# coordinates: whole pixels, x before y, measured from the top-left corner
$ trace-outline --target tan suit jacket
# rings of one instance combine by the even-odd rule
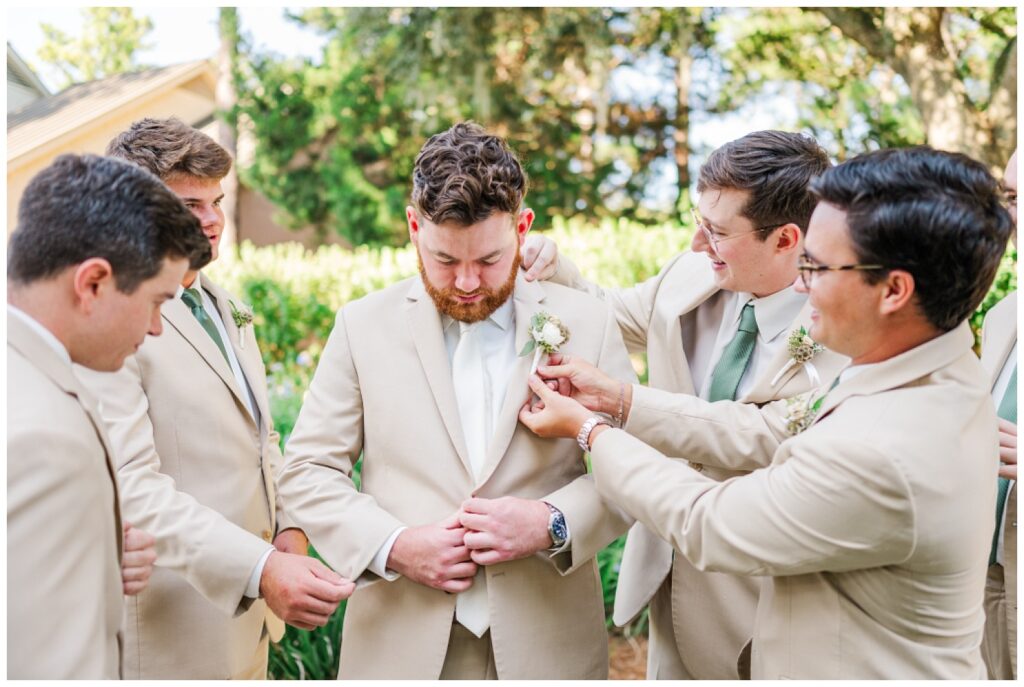
[[[1017,292],[1013,291],[986,313],[982,336],[982,363],[991,376],[993,385],[1007,362],[1017,340]],[[1005,603],[1006,643],[998,639],[999,646],[992,648],[997,655],[1008,650],[1014,677],[1016,673],[1017,586],[1016,536],[1017,528],[1017,492],[1015,481],[1008,496],[1003,537],[1004,558],[1003,569]]]
[[[891,359],[865,369],[828,393],[815,424],[802,433],[777,444],[770,467],[721,484],[666,458],[622,430],[607,430],[594,442],[592,461],[599,491],[668,540],[699,569],[765,577],[753,635],[752,676],[756,679],[984,679],[985,672],[979,649],[984,621],[982,601],[989,541],[977,535],[991,519],[995,493],[996,418],[984,372],[972,350],[973,336],[967,324]],[[705,418],[691,417],[685,425],[663,429],[708,439],[704,451],[693,445],[695,458],[728,445],[735,432],[727,403],[706,404]],[[784,400],[763,408],[765,414],[777,414]]]
[[[240,301],[203,276],[202,286],[213,296],[244,374],[252,390],[262,420],[260,430],[244,404],[238,385],[221,351],[179,298],[162,305],[163,335],[148,338],[118,373],[104,374],[76,368],[79,375],[101,400],[101,410],[117,453],[124,518],[156,536],[158,558],[151,582],[144,592],[128,601],[125,677],[141,679],[186,678],[222,679],[248,676],[267,662],[266,652],[260,646],[265,624],[277,640],[284,625],[269,612],[264,601],[242,598],[250,575],[278,528],[287,526],[277,518],[274,476],[281,459],[277,435],[272,426],[263,365],[251,325],[240,332],[231,315],[229,300]]]
[[[123,599],[121,573],[122,531],[117,488],[110,448],[94,405],[72,373],[71,366],[22,320],[8,313],[7,377],[7,678],[12,679],[119,679],[121,672]]]
[[[518,412],[528,396],[527,378],[532,356],[517,359],[479,482],[474,481],[465,444],[439,314],[418,275],[342,307],[286,450],[286,463],[278,484],[287,511],[306,532],[319,553],[342,575],[364,583],[347,603],[339,678],[437,679],[444,663],[457,597],[402,578],[382,583],[366,567],[396,527],[430,524],[452,515],[473,494],[489,499],[507,495],[548,501],[562,511],[572,533],[572,550],[552,558],[544,551],[528,558],[486,567],[491,639],[497,674],[502,679],[606,678],[608,668],[602,590],[593,556],[628,527],[626,521],[597,495],[574,440],[544,440],[518,424]],[[599,301],[562,287],[525,282],[520,275],[514,293],[516,351],[523,349],[531,316],[543,310],[560,318],[571,332],[563,351],[590,359],[614,377],[631,381],[635,376],[612,316]],[[355,489],[350,474],[361,452],[363,456],[361,492]]]
[[[738,657],[751,636],[759,586],[756,580],[697,571],[686,559],[673,559],[672,546],[639,522],[629,531],[619,575],[613,620],[619,627],[626,624],[642,611],[672,571],[672,621],[678,654],[689,675],[698,679],[736,679]],[[612,307],[630,353],[647,353],[650,388],[694,396],[697,392],[687,357],[697,339],[717,337],[719,323],[701,328],[698,324],[699,312],[719,293],[707,255],[684,251],[673,258],[656,276],[631,288],[607,291],[582,279],[574,265],[562,257],[553,280],[599,296]],[[750,391],[737,400],[751,404],[749,411],[759,417],[755,406],[795,395],[808,391],[813,383],[803,367],[793,366],[772,385],[777,373],[786,366],[790,356],[784,347],[753,383]],[[745,451],[712,458],[712,462],[694,461],[687,452],[661,447],[668,455],[690,460],[691,464],[713,480],[724,481],[764,465]],[[638,387],[626,430],[644,440],[656,440],[663,432],[646,433],[647,424],[663,430],[664,419],[656,409],[648,413],[642,400],[649,389]],[[811,360],[823,381],[830,382],[849,359],[827,350]],[[810,325],[810,306],[802,310],[789,330]]]

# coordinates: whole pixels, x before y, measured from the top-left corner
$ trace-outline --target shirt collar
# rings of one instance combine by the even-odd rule
[[[747,302],[753,302],[759,336],[765,341],[771,341],[788,328],[796,319],[804,305],[806,300],[806,296],[796,291],[795,286],[791,285],[773,294],[760,298],[755,298],[752,294],[743,292],[737,293],[737,306],[733,320],[738,323],[743,308]]]
[[[502,330],[507,332],[513,325],[514,315],[513,298],[510,297],[484,321],[491,321]],[[458,321],[446,314],[442,314],[442,329],[446,330]]]
[[[201,276],[198,271],[193,282],[188,288],[199,290],[201,292],[202,287],[201,284]],[[185,287],[179,284],[176,292],[176,298],[180,299]]]
[[[16,316],[21,320],[35,332],[57,353],[59,357],[70,365],[72,364],[69,352],[63,344],[52,332],[26,312],[8,303],[8,312]]]

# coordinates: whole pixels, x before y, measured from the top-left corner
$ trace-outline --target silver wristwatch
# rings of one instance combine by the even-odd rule
[[[594,415],[585,421],[581,427],[576,438],[579,445],[584,452],[590,452],[589,442],[590,434],[597,425],[602,424],[606,425],[610,427],[611,423],[606,419],[600,416]]]

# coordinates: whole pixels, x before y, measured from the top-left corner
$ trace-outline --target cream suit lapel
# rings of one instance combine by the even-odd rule
[[[791,361],[788,344],[779,349],[754,383],[749,392],[737,401],[746,402],[762,403],[783,397],[779,392],[791,381],[799,375],[808,374],[803,365],[795,363],[779,376],[779,374]],[[806,301],[797,317],[784,335],[788,338],[790,333],[800,327],[810,328],[811,320],[811,313],[813,309]],[[823,377],[827,372],[816,367],[819,378],[818,383],[811,386],[816,387],[831,380]],[[809,364],[814,365],[816,360],[812,360]]]
[[[484,484],[496,468],[505,454],[511,441],[518,424],[518,413],[528,397],[529,390],[527,381],[533,358],[533,354],[518,357],[509,377],[508,385],[502,407],[487,449],[487,455],[481,477],[477,482],[478,486]],[[514,293],[514,305],[515,349],[517,354],[522,351],[528,340],[528,326],[534,314],[543,309],[541,305],[545,297],[544,289],[537,282],[526,282],[521,271],[517,277]],[[548,313],[557,317],[560,313]]]
[[[174,298],[164,304],[161,309],[162,317],[176,330],[182,335],[234,394],[239,405],[248,413],[243,399],[242,392],[239,388],[232,371],[217,345],[192,314],[187,305],[179,298]]]
[[[1000,373],[1007,361],[1017,340],[1017,326],[1016,317],[1017,291],[1009,294],[986,314],[981,356],[982,363],[992,376],[994,388]]]
[[[869,395],[904,386],[941,368],[949,365],[959,357],[970,351],[974,342],[974,336],[967,322],[962,322],[957,328],[919,346],[880,363],[840,384],[826,395],[812,426],[822,420],[845,400],[854,396]]]
[[[265,394],[261,393],[260,385],[253,383],[261,378],[257,374],[256,365],[262,366],[262,359],[258,353],[258,347],[254,345],[245,346],[242,342],[243,334],[235,323],[230,294],[203,275],[203,286],[211,294],[223,322],[231,346],[244,376],[247,381],[259,413],[264,418],[270,417],[268,402]],[[251,324],[246,326],[252,328]]]
[[[462,464],[472,479],[473,473],[461,426],[452,378],[451,366],[445,345],[440,315],[433,301],[425,291],[421,278],[416,278],[412,283],[407,294],[406,313],[410,328],[410,335],[413,341],[429,386],[442,419]]]
[[[678,393],[696,394],[697,390],[692,377],[683,344],[681,319],[685,317],[696,317],[696,311],[702,304],[719,291],[709,266],[696,261],[704,256],[695,255],[683,257],[694,262],[695,269],[688,272],[686,280],[678,285],[678,291],[674,291],[675,283],[663,285],[666,304],[664,320],[661,324],[661,336],[650,336],[647,345],[649,378],[651,385]]]
[[[95,399],[81,386],[70,365],[60,358],[55,351],[28,326],[17,317],[8,313],[7,321],[8,343],[54,382],[62,391],[77,398],[91,423],[104,449],[106,466],[113,488],[118,561],[122,559],[123,551],[123,541],[117,476],[112,460],[114,455],[106,434],[105,428],[98,412]]]

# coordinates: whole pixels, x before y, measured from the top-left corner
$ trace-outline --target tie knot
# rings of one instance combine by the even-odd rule
[[[198,289],[192,288],[185,288],[180,296],[187,306],[191,308],[202,307],[202,301]]]
[[[742,311],[738,330],[748,333],[757,333],[758,330],[755,315],[754,305],[752,302],[748,302],[744,307]]]

